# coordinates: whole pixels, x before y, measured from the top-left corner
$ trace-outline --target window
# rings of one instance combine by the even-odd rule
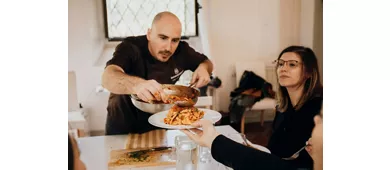
[[[148,29],[151,25],[153,19],[156,14],[163,11],[169,11],[175,14],[180,20],[182,24],[182,38],[198,36],[198,19],[197,14],[200,7],[196,0],[104,0],[104,6],[106,37],[110,41],[120,41],[129,36],[145,35]]]

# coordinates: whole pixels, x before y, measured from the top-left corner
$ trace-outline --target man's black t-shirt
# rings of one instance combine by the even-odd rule
[[[143,78],[147,80],[153,79],[162,84],[173,84],[178,81],[183,72],[187,70],[195,71],[199,64],[208,59],[206,56],[197,52],[184,41],[180,41],[178,46],[175,52],[167,62],[161,62],[155,59],[150,53],[148,49],[148,41],[145,35],[144,36],[128,37],[116,47],[113,58],[107,62],[106,66],[113,64],[122,68],[126,74]],[[108,112],[106,123],[106,135],[134,133],[143,133],[157,128],[148,123],[148,119],[151,114],[150,113],[146,113],[136,108],[132,103],[129,95],[120,95],[111,93],[109,98],[107,110]]]

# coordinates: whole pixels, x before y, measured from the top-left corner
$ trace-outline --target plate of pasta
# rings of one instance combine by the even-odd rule
[[[159,112],[152,115],[148,118],[149,123],[157,127],[169,129],[185,129],[192,128],[190,125],[195,122],[202,119],[210,120],[211,122],[215,123],[221,119],[222,115],[218,112],[213,110],[201,108],[191,107],[180,107],[176,105],[173,106],[173,107],[166,111]]]

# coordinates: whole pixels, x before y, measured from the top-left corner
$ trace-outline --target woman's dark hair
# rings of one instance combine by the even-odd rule
[[[72,140],[69,134],[68,137],[68,170],[73,170],[74,168],[74,155],[73,151]]]
[[[303,94],[297,104],[294,108],[296,110],[300,109],[303,105],[305,103],[309,100],[318,95],[322,96],[322,85],[320,81],[320,76],[317,58],[314,52],[309,48],[302,46],[289,46],[280,53],[278,59],[279,60],[283,54],[289,52],[293,52],[300,56],[303,64],[303,70],[304,74],[308,76],[304,83],[304,87]],[[278,93],[277,93],[279,105],[278,103],[278,111],[284,112],[287,110],[290,100],[286,87],[282,87],[279,85]]]

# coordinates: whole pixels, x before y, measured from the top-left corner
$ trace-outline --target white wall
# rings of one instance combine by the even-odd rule
[[[102,2],[101,0],[69,0],[68,3],[68,71],[75,71],[76,77],[77,97],[79,101],[72,101],[82,103],[91,116],[92,125],[90,125],[92,130],[96,129],[100,129],[104,128],[104,123],[101,118],[105,116],[104,112],[105,108],[102,104],[106,103],[106,97],[97,97],[93,92],[97,84],[100,84],[101,76],[103,68],[94,66],[96,61],[102,53],[104,42],[103,15],[101,10]]]
[[[214,59],[216,67],[216,75],[221,78],[223,84],[221,88],[217,90],[217,110],[228,111],[228,107],[230,102],[230,93],[236,86],[234,74],[234,63],[243,60],[257,60],[255,59],[272,60],[279,54],[279,16],[280,2],[272,0],[249,0],[238,3],[236,0],[215,0],[209,1],[210,11],[211,28],[209,34],[211,35],[210,44],[211,54]]]
[[[319,68],[320,69],[321,81],[323,84],[323,13],[322,0],[316,0],[315,2],[314,21],[314,26],[313,49],[316,54],[318,58]]]
[[[301,13],[300,20],[301,18],[300,27],[300,41],[301,45],[307,46],[311,48],[313,48],[314,30],[314,17],[315,7],[314,9],[315,4],[315,0],[311,0],[307,1],[308,0],[305,0],[301,1]]]
[[[321,0],[305,0],[301,1],[301,30],[300,35],[301,45],[307,46],[313,49],[318,59],[319,69],[320,69],[321,81],[322,81],[323,76],[322,72],[323,62],[323,45],[322,40],[323,42],[322,35],[323,28],[322,21],[322,13],[323,13]]]

